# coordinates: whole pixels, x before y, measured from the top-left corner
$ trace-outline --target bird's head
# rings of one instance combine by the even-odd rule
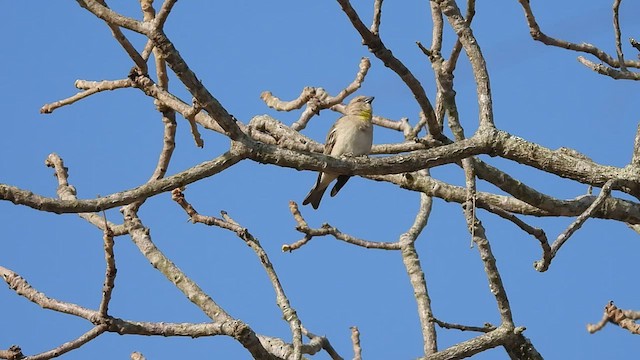
[[[349,115],[361,117],[365,120],[371,120],[372,116],[372,108],[371,104],[375,97],[357,96],[350,101],[346,107],[346,114]]]

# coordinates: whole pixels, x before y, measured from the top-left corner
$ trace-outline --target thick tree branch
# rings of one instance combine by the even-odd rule
[[[151,239],[149,229],[145,228],[134,210],[130,206],[123,209],[125,224],[133,242],[156,269],[157,269],[193,303],[215,322],[226,322],[235,320],[224,310],[192,280],[185,274],[155,246]],[[245,324],[240,323],[242,330],[233,336],[255,357],[262,359],[269,359],[270,356],[260,342],[253,330]]]
[[[78,213],[95,212],[129,204],[135,201],[147,198],[160,193],[166,192],[214,175],[235,164],[240,161],[243,157],[229,153],[226,153],[216,159],[208,161],[184,171],[165,178],[150,182],[133,189],[90,200],[55,199],[36,195],[29,191],[20,189],[9,185],[0,184],[0,200],[7,200],[19,205],[25,205],[39,210],[57,213]]]
[[[226,132],[231,139],[251,142],[240,129],[236,121],[210,92],[203,85],[181,56],[173,44],[159,27],[151,22],[139,22],[129,18],[122,16],[99,4],[97,0],[77,0],[81,6],[85,8],[108,24],[120,26],[146,35],[154,44],[155,48],[159,50],[162,55],[162,57],[180,80],[187,88],[192,95]]]
[[[323,154],[300,152],[280,148],[273,145],[256,143],[252,148],[236,143],[239,147],[211,161],[205,162],[190,169],[166,178],[154,181],[130,190],[96,199],[72,201],[46,198],[12,186],[0,184],[0,199],[41,210],[59,213],[68,212],[94,212],[122,205],[182,186],[213,175],[231,166],[246,157],[261,163],[269,163],[301,170],[330,171],[339,174],[362,175],[376,175],[411,172],[454,162],[477,154],[488,153],[510,159],[535,168],[593,186],[602,186],[612,178],[618,179],[614,188],[635,195],[640,194],[640,175],[628,169],[601,165],[563,151],[554,151],[501,131],[493,130],[477,132],[473,137],[437,148],[415,151],[408,154],[387,157],[363,159],[359,158],[334,158]]]

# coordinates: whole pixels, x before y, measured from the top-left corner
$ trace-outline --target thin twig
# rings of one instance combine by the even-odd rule
[[[369,58],[363,57],[360,62],[359,66],[359,70],[354,80],[336,95],[334,96],[329,95],[323,88],[315,87],[305,87],[296,100],[284,101],[276,97],[270,91],[265,91],[261,94],[261,98],[267,106],[278,111],[289,111],[299,109],[306,105],[305,109],[298,120],[291,125],[291,128],[297,131],[304,129],[312,117],[318,114],[322,110],[330,108],[340,104],[345,98],[359,89],[364,81],[369,69],[371,65]]]
[[[124,35],[118,26],[110,23],[107,23],[114,37],[127,53],[137,66],[141,73],[147,73],[148,69],[147,68],[146,59],[143,59],[139,52],[135,48],[131,43]],[[104,0],[95,0],[99,3],[105,7],[108,8],[108,7]]]
[[[600,49],[590,44],[585,43],[577,44],[547,36],[547,35],[542,32],[532,11],[529,0],[518,0],[522,7],[529,27],[531,36],[534,40],[539,41],[547,45],[557,47],[574,51],[587,53],[592,55],[608,65],[615,68],[621,68],[621,65],[618,59],[612,57]],[[624,64],[627,67],[640,68],[640,61],[636,61],[626,60]]]
[[[114,286],[115,286],[115,279],[117,271],[114,256],[114,244],[113,233],[107,224],[106,215],[103,214],[105,223],[105,230],[103,236],[106,267],[105,274],[105,279],[103,285],[101,301],[99,307],[99,312],[101,316],[105,318],[108,317],[108,308]]]
[[[68,171],[59,155],[52,153],[47,158],[44,165],[55,168],[55,175],[58,181],[57,195],[60,199],[65,200],[77,201],[76,189],[68,183]],[[108,228],[113,236],[120,236],[127,233],[124,225],[119,225],[106,221],[106,218],[102,217],[95,213],[78,213],[79,216],[105,232]]]
[[[559,250],[563,245],[577,230],[581,228],[585,221],[593,215],[599,209],[610,194],[612,186],[616,185],[617,179],[609,179],[602,188],[599,194],[590,206],[580,215],[576,219],[567,229],[560,234],[552,244],[549,256],[548,258],[544,258],[535,262],[534,266],[537,271],[543,272],[547,270],[551,262]]]
[[[297,224],[296,230],[304,234],[304,238],[291,244],[286,244],[282,246],[282,252],[291,252],[298,249],[310,241],[313,237],[330,235],[339,240],[355,245],[366,248],[389,250],[400,250],[401,246],[399,242],[390,243],[388,242],[376,242],[360,239],[344,233],[333,227],[328,224],[323,224],[321,228],[315,229],[310,228],[302,216],[298,206],[294,201],[289,201],[289,208]]]
[[[546,261],[550,261],[551,248],[548,241],[546,234],[542,229],[534,227],[528,224],[520,219],[515,215],[497,206],[490,204],[485,204],[483,208],[511,222],[517,226],[522,230],[532,236],[536,238],[540,243],[543,253],[542,257]]]
[[[90,341],[94,339],[103,333],[108,329],[108,324],[99,324],[79,337],[69,342],[62,344],[54,349],[38,354],[26,357],[22,360],[46,360],[60,356],[70,351],[78,348]]]
[[[383,0],[375,0],[374,3],[374,8],[372,26],[371,24],[370,30],[373,35],[378,36],[379,34],[379,30],[381,18],[382,10],[382,4]]]
[[[611,300],[605,307],[603,317],[597,324],[587,324],[587,331],[592,334],[600,330],[608,323],[613,323],[633,334],[640,335],[640,324],[635,323],[634,320],[640,319],[640,312],[626,311],[617,308]],[[635,312],[635,319],[633,316]]]
[[[204,147],[204,142],[198,129],[197,124],[196,115],[201,114],[202,107],[195,98],[192,101],[192,110],[185,117],[189,124],[191,133],[197,147],[202,148]]]
[[[4,280],[12,290],[13,290],[19,295],[24,297],[34,303],[45,309],[49,309],[63,313],[83,318],[88,320],[99,319],[100,317],[98,312],[72,303],[64,302],[51,298],[33,288],[24,278],[11,270],[4,267],[0,266],[0,279]]]
[[[129,79],[122,79],[120,80],[107,81],[109,80],[97,82],[90,82],[78,80],[76,81],[75,86],[80,89],[85,89],[85,90],[65,99],[60,100],[55,102],[43,105],[40,110],[40,113],[49,114],[61,107],[72,104],[93,94],[104,91],[109,91],[117,89],[135,87],[134,83]]]
[[[302,333],[310,339],[310,344],[314,342],[319,342],[322,349],[325,350],[332,360],[344,360],[337,352],[333,347],[327,337],[314,334],[308,331],[305,327],[301,325]]]
[[[636,81],[640,80],[640,73],[627,70],[626,71],[618,70],[602,64],[598,64],[591,61],[581,56],[576,59],[584,65],[594,71],[600,74],[616,79],[636,80]]]
[[[629,41],[632,46],[637,50],[640,51],[640,42],[637,41],[633,38],[629,38]]]
[[[441,328],[458,330],[463,331],[469,331],[480,332],[485,333],[490,332],[496,329],[496,326],[492,325],[493,324],[486,323],[483,327],[471,326],[449,323],[441,321],[435,318],[431,319]]]
[[[362,349],[360,343],[360,334],[359,329],[355,326],[353,326],[349,329],[351,329],[351,337],[354,354],[353,360],[362,360]]]
[[[621,33],[619,21],[619,8],[622,0],[614,0],[613,7],[613,22],[615,37],[616,52],[618,57],[618,63],[619,61],[621,71],[625,72],[627,70],[626,67],[622,50]]]

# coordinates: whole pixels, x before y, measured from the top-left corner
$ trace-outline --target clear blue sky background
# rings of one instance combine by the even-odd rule
[[[0,30],[4,50],[0,60],[0,105],[2,109],[0,147],[0,181],[55,198],[57,182],[43,162],[50,152],[59,153],[70,170],[70,181],[83,199],[133,188],[148,180],[162,145],[162,124],[151,99],[132,89],[102,93],[46,116],[38,113],[41,105],[75,94],[74,80],[124,79],[133,64],[111,36],[107,26],[72,1],[4,1],[0,6]],[[217,215],[223,209],[260,239],[271,258],[294,308],[309,331],[325,335],[345,358],[352,357],[349,326],[359,326],[365,359],[410,359],[421,355],[422,344],[412,293],[399,253],[360,249],[329,238],[319,238],[291,255],[280,252],[281,245],[300,239],[288,209],[288,200],[301,201],[315,180],[316,174],[244,162],[223,173],[188,187],[185,195],[202,214]],[[180,0],[167,23],[166,32],[200,79],[230,112],[246,124],[254,115],[267,113],[290,125],[300,113],[277,113],[266,107],[258,97],[266,89],[283,99],[295,98],[304,86],[320,86],[335,94],[354,78],[360,58],[370,55],[335,1],[249,1],[213,2]],[[519,4],[514,1],[478,2],[474,30],[489,66],[497,127],[550,148],[571,147],[605,165],[624,166],[630,159],[637,121],[638,84],[604,78],[578,64],[576,54],[532,41]],[[639,236],[620,223],[592,219],[565,244],[547,273],[537,273],[531,265],[542,254],[536,240],[495,216],[480,210],[516,319],[538,350],[548,359],[627,359],[637,355],[638,339],[613,325],[591,336],[584,326],[601,318],[604,305],[611,299],[622,308],[640,308],[640,291],[633,281],[640,249]],[[158,247],[232,315],[250,324],[256,332],[290,339],[289,329],[275,304],[273,291],[253,252],[231,233],[188,223],[186,214],[165,193],[149,200],[139,213]],[[99,305],[104,269],[101,233],[78,216],[43,213],[0,201],[0,264],[17,272],[49,296],[95,309]],[[476,249],[470,249],[460,205],[435,200],[430,221],[418,244],[436,317],[444,321],[478,326],[500,320]],[[387,184],[354,178],[337,198],[326,198],[318,212],[306,207],[302,211],[312,227],[327,222],[352,235],[375,241],[393,241],[412,224],[420,196]],[[203,322],[208,319],[152,267],[127,237],[119,237],[115,247],[118,272],[110,314],[138,321]],[[92,326],[87,321],[44,310],[0,285],[0,349],[18,343],[27,355],[48,350],[80,335]],[[64,357],[68,359],[126,359],[132,351],[140,351],[150,359],[189,358],[245,359],[249,354],[231,339],[222,337],[194,339],[104,335]],[[430,65],[414,42],[431,43],[431,25],[427,1],[385,1],[381,30],[383,40],[422,82],[433,101],[434,87]],[[590,42],[614,55],[611,1],[568,1],[555,4],[531,1],[544,32],[575,42]],[[395,119],[406,116],[415,123],[418,110],[409,91],[400,79],[372,56],[372,67],[360,94],[375,95],[374,113]],[[185,121],[179,118],[176,151],[168,173],[176,173],[220,154],[230,143],[221,135],[204,132],[205,149],[195,148]],[[588,187],[502,160],[482,157],[530,185],[558,198],[573,198],[585,193]],[[477,124],[477,104],[472,76],[466,58],[461,58],[455,81],[463,124],[469,135]],[[623,38],[640,37],[639,3],[625,0],[622,5]],[[303,133],[321,141],[337,115],[326,110]],[[526,219],[554,238],[574,220]],[[453,165],[432,170],[436,178],[463,185],[463,172]],[[442,349],[476,334],[439,330],[439,345]],[[112,1],[115,9],[140,19],[137,1]],[[376,129],[375,143],[401,142],[401,134],[384,129]],[[372,2],[353,0],[367,24],[371,20]],[[507,359],[502,348],[481,354],[478,359]],[[188,101],[184,87],[173,78],[171,89]],[[107,212],[110,221],[122,223],[117,209]],[[127,32],[140,50],[145,39]],[[627,58],[635,58],[636,52],[625,45]],[[498,191],[481,182],[480,190]],[[448,30],[446,50],[454,39]]]

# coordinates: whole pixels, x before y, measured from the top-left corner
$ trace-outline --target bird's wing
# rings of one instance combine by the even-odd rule
[[[325,142],[324,149],[323,153],[327,155],[331,154],[331,152],[336,142],[336,130],[337,126],[336,126],[341,119],[340,119],[334,123],[331,128],[328,134]]]

